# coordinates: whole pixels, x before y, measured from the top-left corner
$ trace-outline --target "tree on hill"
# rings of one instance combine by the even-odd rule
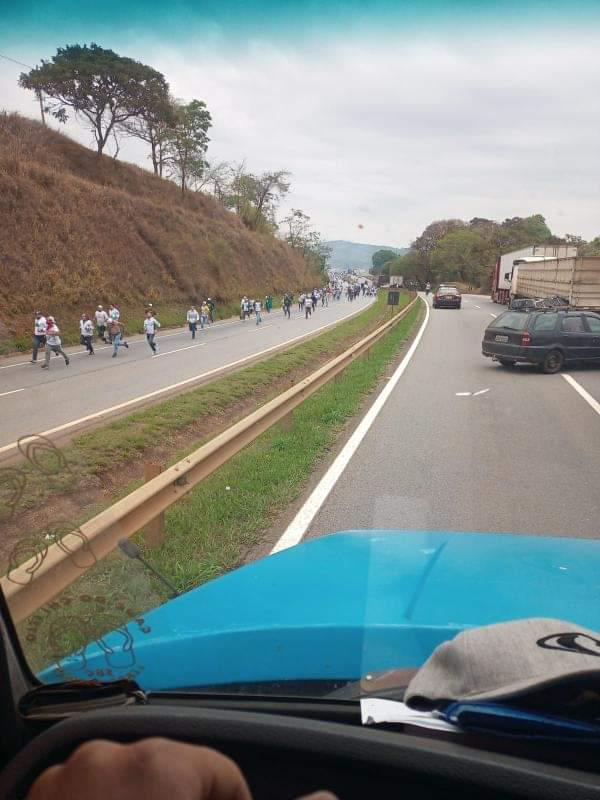
[[[246,171],[244,161],[232,169],[232,175],[228,189],[223,199],[226,206],[236,211],[246,226],[252,230],[267,230],[273,232],[277,227],[275,216],[279,203],[289,190],[290,186],[289,178],[290,173],[283,169],[266,172],[260,175],[255,175]]]
[[[325,272],[331,252],[331,248],[323,242],[319,233],[312,228],[310,217],[299,209],[291,209],[290,213],[281,221],[280,225],[283,229],[283,238],[292,248],[302,253],[303,257],[321,273]]]
[[[212,124],[211,116],[204,102],[195,99],[186,104],[176,103],[173,108],[174,124],[166,130],[165,141],[162,146],[166,168],[170,177],[176,178],[180,186],[182,194],[192,185],[201,179],[207,166],[205,156],[209,141],[207,133]]]
[[[114,135],[117,127],[133,117],[150,113],[168,99],[168,84],[161,73],[146,65],[92,43],[88,45],[69,45],[59,49],[49,62],[42,60],[42,65],[20,75],[19,84],[24,88],[47,96],[47,110],[61,122],[66,122],[70,108],[79,119],[83,118],[93,135],[100,156],[110,136]]]
[[[374,274],[382,273],[384,266],[390,261],[396,258],[397,254],[393,251],[388,249],[381,249],[372,254],[372,268],[371,272]]]
[[[150,145],[150,158],[152,162],[154,174],[162,178],[167,156],[167,143],[177,120],[177,104],[175,100],[167,97],[158,99],[156,103],[149,106],[138,115],[130,118],[119,124],[119,128],[128,136],[139,139]]]

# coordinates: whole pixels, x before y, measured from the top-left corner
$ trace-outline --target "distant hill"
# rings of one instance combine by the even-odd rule
[[[249,231],[238,217],[208,195],[190,192],[183,198],[177,186],[142,169],[96,153],[30,119],[0,111],[0,350],[21,342],[29,347],[33,311],[37,308],[57,316],[62,332],[78,335],[78,321],[82,312],[92,313],[98,303],[115,302],[133,331],[135,318],[141,318],[145,302],[153,301],[163,323],[168,323],[170,310],[184,315],[189,304],[211,295],[223,313],[231,303],[237,308],[241,294],[271,294],[314,284],[319,277],[300,255],[274,236]]]
[[[408,252],[408,248],[391,247],[386,245],[378,245],[358,243],[342,240],[326,241],[325,244],[331,248],[332,252],[329,261],[330,266],[336,268],[356,268],[369,269],[372,265],[372,255],[377,251],[381,249],[391,250],[400,255]]]

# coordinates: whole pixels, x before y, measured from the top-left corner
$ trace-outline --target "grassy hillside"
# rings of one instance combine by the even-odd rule
[[[372,265],[372,255],[379,250],[383,249],[395,252],[399,255],[404,254],[409,248],[398,248],[385,245],[377,245],[358,243],[342,240],[325,241],[325,244],[331,248],[331,254],[329,262],[332,267],[342,269],[350,268],[370,269]]]
[[[191,192],[183,198],[175,185],[140,168],[103,157],[36,122],[13,114],[0,114],[0,349],[14,345],[29,346],[32,313],[37,307],[56,316],[63,330],[73,336],[81,312],[92,313],[97,303],[116,303],[136,328],[146,302],[151,300],[167,322],[177,321],[188,305],[210,295],[222,309],[245,293],[275,293],[314,284],[315,276],[299,255],[271,236],[248,231],[237,217],[212,198]]]

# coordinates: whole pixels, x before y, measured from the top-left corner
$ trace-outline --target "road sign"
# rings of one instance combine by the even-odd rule
[[[389,291],[388,296],[387,305],[392,306],[399,305],[400,292],[396,291]]]

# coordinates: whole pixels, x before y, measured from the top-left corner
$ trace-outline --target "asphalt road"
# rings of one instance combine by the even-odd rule
[[[154,357],[144,337],[129,337],[130,349],[120,348],[118,357],[112,359],[112,347],[97,344],[95,356],[88,356],[83,347],[66,348],[70,355],[70,366],[66,367],[63,358],[52,356],[49,370],[42,370],[43,354],[37,365],[29,364],[30,355],[1,360],[0,367],[0,455],[21,436],[48,431],[184,381],[200,380],[226,367],[341,320],[366,307],[372,299],[360,298],[351,303],[341,300],[319,308],[307,321],[294,305],[290,321],[279,310],[263,314],[263,322],[258,327],[253,319],[225,321],[198,331],[195,342],[187,329],[159,332],[157,338],[159,353]]]
[[[310,526],[306,538],[346,529],[387,529],[502,531],[596,538],[600,533],[600,416],[561,375],[544,375],[529,366],[506,369],[480,355],[483,328],[503,309],[485,298],[465,297],[462,311],[434,309],[420,344],[395,389]],[[596,402],[600,402],[600,368],[582,367],[566,371]]]

